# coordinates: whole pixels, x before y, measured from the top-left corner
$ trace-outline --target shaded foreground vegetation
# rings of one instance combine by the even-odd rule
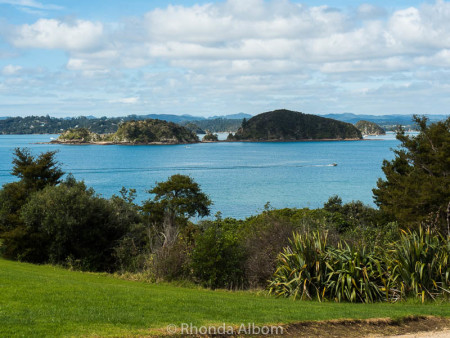
[[[449,244],[450,192],[449,180],[450,142],[449,120],[431,125],[418,118],[421,133],[413,139],[400,132],[398,136],[403,146],[394,160],[383,164],[386,179],[379,181],[374,193],[379,209],[375,209],[356,201],[344,204],[338,196],[331,197],[320,209],[290,209],[272,210],[269,203],[262,214],[242,220],[221,217],[220,212],[214,219],[192,223],[190,218],[209,216],[210,200],[189,176],[174,175],[165,182],[157,183],[149,192],[152,196],[140,206],[134,203],[135,190],[122,189],[119,195],[106,200],[69,175],[63,180],[63,173],[52,152],[34,156],[27,150],[16,149],[12,172],[20,180],[4,185],[0,193],[0,252],[5,257],[29,262],[57,264],[80,270],[117,272],[126,278],[150,281],[187,281],[211,288],[246,289],[250,288],[265,289],[278,296],[325,301],[376,302],[417,298],[421,301],[449,298]],[[410,204],[402,210],[397,206],[406,201]]]
[[[437,302],[422,304],[415,302],[364,304],[306,302],[302,304],[286,299],[279,299],[249,292],[229,292],[221,290],[214,291],[196,288],[177,287],[172,285],[143,283],[117,279],[105,274],[76,272],[52,266],[41,266],[4,260],[0,258],[0,285],[2,285],[2,297],[0,297],[0,335],[5,336],[136,336],[165,334],[167,325],[174,324],[179,328],[182,323],[191,323],[196,326],[225,324],[238,326],[242,323],[255,323],[256,325],[283,324],[309,320],[384,318],[390,317],[395,319],[413,315],[450,316],[450,307],[445,303]]]

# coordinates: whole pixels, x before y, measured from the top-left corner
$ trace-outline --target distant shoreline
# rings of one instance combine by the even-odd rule
[[[315,142],[319,141],[323,142],[330,141],[364,141],[364,139],[354,138],[350,138],[346,139],[312,139],[290,140],[234,140],[204,141],[183,143],[169,142],[153,142],[143,143],[121,142],[100,141],[92,142],[68,141],[61,141],[55,140],[48,142],[39,142],[35,144],[51,144],[74,145],[128,145],[126,146],[135,145],[184,145],[204,143],[236,143],[240,142],[251,143],[278,143],[301,142]]]

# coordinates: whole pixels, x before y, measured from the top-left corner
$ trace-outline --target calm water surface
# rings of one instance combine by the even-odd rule
[[[78,179],[83,181],[105,197],[118,193],[122,186],[137,189],[139,201],[151,197],[145,192],[154,186],[155,182],[165,180],[171,175],[178,173],[192,176],[201,186],[214,202],[212,214],[220,210],[224,216],[243,218],[260,212],[268,200],[274,208],[291,207],[320,207],[331,195],[338,194],[344,201],[361,200],[368,204],[372,204],[372,190],[376,185],[377,179],[383,175],[381,168],[383,159],[390,159],[394,156],[390,148],[396,148],[399,143],[392,134],[363,141],[264,143],[210,143],[204,144],[161,146],[139,146],[59,145],[37,144],[35,142],[46,142],[58,135],[0,135],[0,184],[14,181],[14,177],[10,175],[12,155],[14,147],[30,147],[35,154],[50,150],[58,150],[57,158],[62,164],[65,172],[71,172]],[[335,168],[332,163],[338,164]]]

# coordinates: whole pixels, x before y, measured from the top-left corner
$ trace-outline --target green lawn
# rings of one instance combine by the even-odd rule
[[[450,307],[448,303],[428,304],[424,305],[417,303],[385,304],[351,304],[304,302],[260,296],[247,292],[214,291],[191,288],[185,288],[162,284],[150,284],[121,280],[100,274],[74,272],[50,266],[39,266],[0,259],[0,336],[20,335],[27,336],[64,335],[68,336],[79,335],[131,335],[148,334],[160,328],[162,333],[168,324],[192,323],[197,326],[208,324],[219,324],[236,325],[252,322],[258,325],[295,322],[307,320],[320,320],[344,318],[366,318],[385,317],[398,318],[410,315],[430,315],[450,317]]]

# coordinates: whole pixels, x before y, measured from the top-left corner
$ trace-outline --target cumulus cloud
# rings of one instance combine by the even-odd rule
[[[21,66],[13,65],[10,64],[4,67],[3,66],[2,73],[4,75],[13,75],[19,72],[22,68]]]
[[[376,70],[386,64],[394,70],[396,63],[403,70],[403,63],[391,62],[399,56],[422,57],[421,64],[441,50],[450,49],[450,3],[441,1],[416,8],[412,7],[396,11],[388,17],[384,9],[367,4],[358,7],[358,15],[364,19],[362,23],[354,20],[352,14],[325,6],[308,7],[284,0],[267,2],[260,0],[245,1],[229,0],[223,3],[190,6],[170,6],[166,8],[153,10],[134,20],[126,21],[112,28],[95,22],[79,20],[71,24],[55,20],[40,20],[33,24],[18,27],[12,39],[14,46],[22,47],[65,49],[70,55],[67,68],[73,70],[86,70],[110,68],[138,68],[162,61],[174,66],[195,70],[200,68],[213,69],[212,64],[236,71],[240,69],[247,74],[252,68],[258,73],[262,70],[259,65],[265,62],[268,73],[282,65],[291,67],[292,71],[305,67],[314,71],[324,69],[337,62],[346,63],[334,70],[351,71],[361,69]],[[273,60],[273,68],[267,63]]]
[[[32,25],[27,24],[14,28],[8,38],[16,47],[23,48],[61,49],[69,51],[79,51],[92,49],[98,47],[102,40],[103,30],[103,24],[84,20],[80,20],[70,23],[54,19],[40,19]]]
[[[128,18],[116,23],[104,23],[86,20],[40,19],[33,23],[13,26],[4,37],[17,49],[55,49],[65,51],[68,55],[66,72],[91,89],[95,81],[115,74],[118,85],[115,90],[122,99],[106,99],[107,102],[140,105],[167,102],[167,107],[173,107],[173,100],[179,100],[181,105],[190,103],[199,105],[204,99],[213,107],[225,107],[231,95],[249,108],[263,105],[292,107],[297,104],[313,107],[314,102],[328,103],[338,109],[345,109],[346,105],[359,101],[354,97],[373,99],[393,89],[405,94],[406,89],[412,92],[440,92],[438,88],[419,85],[431,80],[419,75],[432,71],[437,76],[450,70],[450,2],[442,0],[392,11],[367,3],[351,10],[336,9],[329,6],[307,6],[288,0],[228,0],[208,4],[188,6],[172,5],[150,11],[139,17]],[[9,2],[36,4],[34,8],[39,9],[38,3],[33,0],[9,0]],[[82,82],[83,77],[90,80]]]

